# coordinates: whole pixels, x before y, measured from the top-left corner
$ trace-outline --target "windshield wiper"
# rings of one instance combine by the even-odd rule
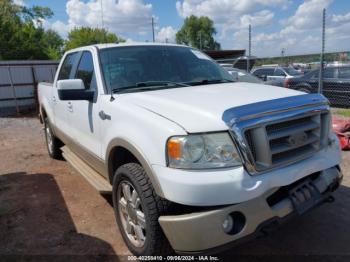
[[[225,83],[229,83],[234,82],[233,80],[223,79],[204,79],[200,81],[189,82],[185,83],[192,86],[195,85],[203,85],[208,84]]]
[[[147,81],[143,82],[139,82],[134,85],[123,87],[116,88],[112,89],[112,92],[115,93],[129,92],[146,91],[162,88],[186,87],[191,86],[189,85],[184,83],[168,81]]]

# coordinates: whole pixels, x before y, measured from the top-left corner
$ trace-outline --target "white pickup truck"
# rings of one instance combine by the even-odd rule
[[[295,214],[299,215],[324,202],[332,202],[331,193],[340,185],[342,174],[339,166],[341,159],[338,140],[331,130],[331,115],[328,101],[320,94],[307,94],[297,91],[271,86],[250,83],[234,82],[232,76],[204,54],[194,48],[178,45],[141,43],[137,44],[106,44],[83,47],[66,52],[60,63],[53,84],[40,83],[38,89],[40,105],[40,119],[44,123],[48,153],[52,158],[59,158],[61,153],[84,177],[102,193],[112,193],[116,220],[126,244],[135,255],[160,255],[175,251],[180,254],[204,254],[213,253],[248,239],[270,226],[281,222]]]

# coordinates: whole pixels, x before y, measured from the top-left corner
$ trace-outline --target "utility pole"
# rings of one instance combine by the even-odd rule
[[[199,33],[199,49],[202,50],[202,35],[200,30]]]
[[[286,49],[284,48],[282,48],[281,51],[281,66],[283,66],[284,58]]]
[[[104,25],[103,10],[103,3],[102,1],[104,0],[100,0],[101,12],[101,22],[102,30],[104,30]],[[104,42],[106,42],[106,36],[107,35],[103,34]]]
[[[100,0],[101,14],[101,21],[102,29],[104,29],[104,25],[103,10],[103,0]]]
[[[320,63],[319,80],[318,93],[322,93],[323,91],[323,81],[324,59],[325,42],[325,38],[326,14],[326,10],[324,7],[323,11],[322,24],[322,47],[320,57]]]
[[[202,31],[199,31],[199,35],[200,45],[200,50],[204,49],[203,48],[202,34]]]
[[[249,74],[250,69],[250,65],[251,49],[251,24],[249,24],[248,33],[248,51],[247,66],[247,71]]]
[[[153,42],[155,42],[155,38],[154,25],[154,18],[152,15],[152,36]]]

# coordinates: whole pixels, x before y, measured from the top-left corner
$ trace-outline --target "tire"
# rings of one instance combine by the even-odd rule
[[[63,145],[59,139],[55,137],[52,131],[48,118],[45,118],[44,123],[45,139],[48,153],[51,158],[56,159],[62,159],[62,152],[60,149],[62,146]]]
[[[155,255],[163,255],[172,254],[173,251],[160,226],[158,220],[159,216],[166,212],[171,202],[161,198],[156,194],[152,185],[144,169],[138,163],[129,163],[121,166],[115,173],[113,181],[113,204],[117,223],[123,238],[130,251],[136,256]]]

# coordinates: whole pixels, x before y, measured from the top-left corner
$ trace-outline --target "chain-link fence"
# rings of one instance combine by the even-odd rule
[[[2,61],[0,64],[0,116],[22,115],[28,112],[32,112],[36,110],[38,105],[37,98],[37,82],[43,81],[52,82],[59,62],[53,61]]]
[[[247,70],[266,84],[274,85],[312,93],[320,92],[329,99],[331,106],[350,108],[350,47],[341,43],[345,38],[340,35],[338,31],[341,29],[341,22],[335,22],[334,14],[326,15],[326,9],[315,12],[315,19],[319,19],[319,27],[316,26],[312,31],[308,27],[295,30],[296,25],[285,28],[278,33],[268,34],[262,28],[258,29],[254,33],[254,18],[244,34],[246,36],[246,44],[244,45],[247,49],[247,64],[254,65],[251,70]],[[249,61],[255,53],[266,54],[280,52],[280,56],[274,57],[258,57],[253,61]],[[339,49],[339,46],[345,51],[333,52],[328,51]],[[288,52],[295,53],[288,56]]]

